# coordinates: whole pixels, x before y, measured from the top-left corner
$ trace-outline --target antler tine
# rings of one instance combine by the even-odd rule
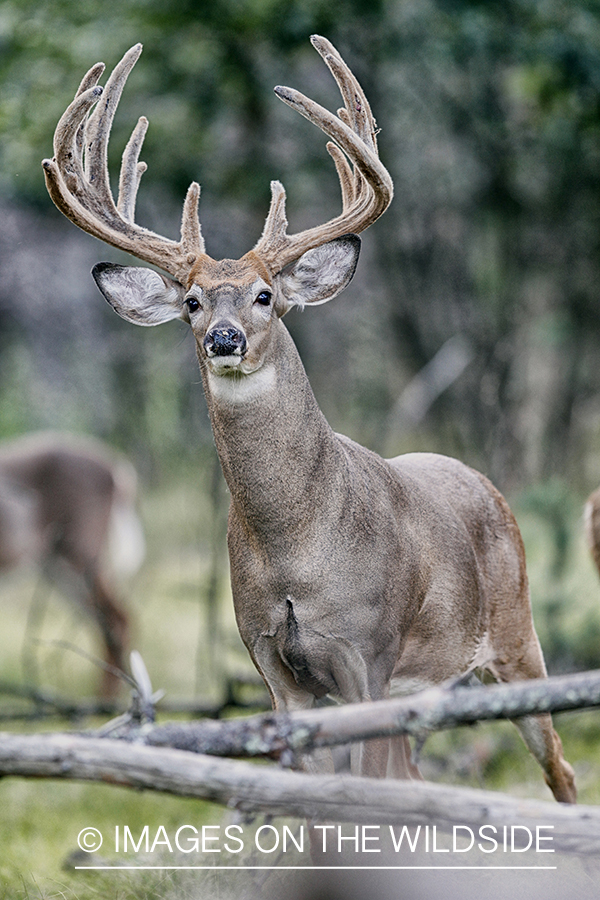
[[[125,84],[130,73],[142,52],[142,45],[138,43],[128,50],[109,76],[101,98],[87,121],[84,134],[84,167],[89,182],[95,184],[98,197],[110,207],[115,207],[109,181],[107,157],[108,144],[113,121]]]
[[[82,122],[90,109],[102,94],[102,87],[96,86],[78,93],[59,121],[56,128],[53,141],[54,153],[54,161],[63,173],[70,186],[74,186],[74,180],[83,177],[82,143],[80,139]]]
[[[327,39],[313,34],[311,42],[328,67],[336,82],[344,101],[344,109],[338,110],[338,115],[348,126],[352,128],[367,145],[377,152],[376,129],[374,120],[368,100],[358,81],[333,45]]]
[[[140,117],[123,154],[119,182],[119,191],[117,205],[117,210],[127,222],[133,223],[134,219],[137,194],[142,175],[147,169],[147,164],[139,161],[139,156],[148,127],[148,120],[144,117]]]
[[[335,165],[339,180],[342,197],[342,208],[343,212],[347,211],[355,200],[358,192],[358,182],[357,177],[360,173],[353,173],[343,153],[337,145],[332,142],[328,142],[326,148],[333,160]]]
[[[96,86],[105,69],[105,63],[99,62],[94,65],[83,78],[76,94],[75,99],[89,89]],[[75,136],[75,144],[74,149],[81,166],[83,165],[83,152],[85,125],[85,118],[83,118]]]
[[[71,221],[90,234],[147,262],[155,264],[181,281],[185,281],[197,256],[205,252],[197,214],[199,187],[194,182],[190,187],[184,206],[181,242],[172,241],[134,223],[135,202],[141,177],[147,166],[138,159],[148,125],[146,117],[140,117],[123,154],[120,175],[118,200],[116,206],[110,187],[107,159],[108,140],[116,109],[129,73],[140,55],[142,47],[140,43],[131,48],[113,70],[104,89],[96,84],[104,69],[102,62],[97,64],[84,76],[75,98],[59,121],[54,135],[54,158],[43,160],[47,188],[54,203]]]
[[[339,87],[345,106],[335,115],[294,89],[276,86],[275,92],[279,98],[321,129],[333,142],[326,146],[335,163],[341,187],[343,206],[341,215],[324,224],[292,236],[286,234],[285,193],[282,187],[273,192],[270,209],[263,233],[254,250],[275,274],[306,251],[350,232],[357,233],[366,229],[385,211],[393,196],[393,184],[390,176],[378,157],[375,122],[369,104],[358,82],[335,48],[324,37],[312,36],[311,41],[330,69]],[[354,173],[350,168],[346,157],[353,163]]]
[[[338,117],[355,132],[374,153],[378,154],[376,137],[377,128],[368,100],[358,81],[335,48],[327,39],[313,34],[311,41],[329,68],[339,88],[345,105],[337,111]],[[368,186],[359,169],[355,166],[352,173],[344,156],[336,145],[329,143],[327,148],[334,160],[340,181],[344,211],[366,191],[368,192]]]
[[[192,182],[186,195],[183,210],[181,228],[181,244],[182,252],[185,256],[189,265],[194,263],[197,253],[205,253],[205,247],[198,216],[198,209],[200,194],[200,186],[196,182]]]
[[[92,66],[83,78],[76,93],[75,97],[78,97],[87,90],[97,85],[100,78],[105,70],[105,63],[99,62]]]

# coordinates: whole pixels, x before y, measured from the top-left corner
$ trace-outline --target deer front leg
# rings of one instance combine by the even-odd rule
[[[302,673],[314,682],[331,683],[344,702],[354,703],[389,697],[389,687],[380,679],[369,685],[367,665],[359,649],[345,638],[330,639],[326,644],[313,633],[309,634],[300,627],[295,634],[298,660],[307,660]],[[284,661],[284,656],[275,635],[260,636],[254,647],[253,659],[270,691],[274,710],[289,711],[311,708],[314,704],[315,694],[298,683],[300,679]],[[420,770],[412,763],[410,747],[406,736],[401,735],[392,739],[378,739],[351,744],[351,774],[377,778],[393,777],[408,779],[421,779]],[[317,773],[334,772],[332,754],[328,748],[319,748],[302,757],[300,765],[304,770]],[[310,646],[314,655],[310,659],[306,649]]]
[[[394,778],[406,780],[424,780],[419,768],[413,760],[411,748],[407,735],[397,735],[389,740],[389,753],[387,775]]]
[[[308,709],[314,705],[315,695],[297,685],[291,672],[283,663],[270,637],[265,635],[259,638],[253,649],[252,658],[270,693],[273,707],[278,712]],[[334,774],[333,757],[330,748],[318,748],[309,753],[302,754],[297,761],[296,767],[310,774]],[[315,829],[316,821],[307,821],[311,861],[315,864],[326,865],[328,858],[322,846],[322,837]]]
[[[273,709],[278,712],[291,712],[298,710],[310,709],[314,704],[316,698],[314,694],[297,684],[290,669],[282,661],[271,637],[263,634],[258,640],[253,649],[252,658],[270,693]],[[315,774],[326,774],[335,772],[330,748],[317,748],[311,752],[304,754],[299,758],[297,767],[307,772]]]

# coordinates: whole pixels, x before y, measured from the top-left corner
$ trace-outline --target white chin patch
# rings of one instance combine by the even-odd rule
[[[251,401],[261,398],[275,387],[276,380],[275,369],[272,365],[262,367],[254,372],[244,373],[242,369],[230,368],[228,373],[224,368],[218,371],[208,368],[210,392],[213,400],[232,405],[242,405]]]
[[[231,355],[227,356],[220,356],[208,357],[209,370],[210,370],[216,374],[221,374],[225,375],[238,369],[242,361],[242,357],[239,355]]]

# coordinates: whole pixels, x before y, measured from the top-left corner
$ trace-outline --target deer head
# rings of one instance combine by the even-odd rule
[[[333,46],[322,37],[312,36],[312,42],[338,83],[345,104],[336,116],[291,88],[275,87],[277,96],[333,138],[326,146],[336,165],[342,193],[342,213],[328,222],[295,235],[287,235],[284,188],[277,180],[271,183],[272,198],[263,233],[254,248],[238,260],[215,260],[206,254],[198,216],[199,186],[192,182],[184,202],[180,242],[166,239],[134,223],[135,202],[141,176],[147,167],[138,160],[148,121],[140,118],[123,155],[116,206],[110,189],[107,165],[107,147],[112,122],[125,82],[142,49],[139,44],[130,49],[113,71],[104,89],[96,85],[105,67],[99,62],[85,75],[76,96],[56,127],[53,159],[42,161],[49,193],[59,209],[82,229],[164,271],[99,263],[92,273],[107,301],[124,318],[136,324],[155,325],[179,317],[193,328],[199,356],[215,374],[251,374],[263,366],[273,325],[291,306],[328,302],[348,285],[355,271],[361,242],[355,235],[370,226],[386,209],[393,195],[393,184],[377,153],[376,126],[367,100],[360,86]]]

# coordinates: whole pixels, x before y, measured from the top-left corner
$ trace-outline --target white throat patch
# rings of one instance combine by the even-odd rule
[[[274,365],[266,365],[254,372],[245,375],[239,370],[229,375],[219,375],[212,372],[208,366],[208,380],[211,396],[216,401],[236,405],[242,405],[260,398],[275,388],[276,378],[276,373]]]

